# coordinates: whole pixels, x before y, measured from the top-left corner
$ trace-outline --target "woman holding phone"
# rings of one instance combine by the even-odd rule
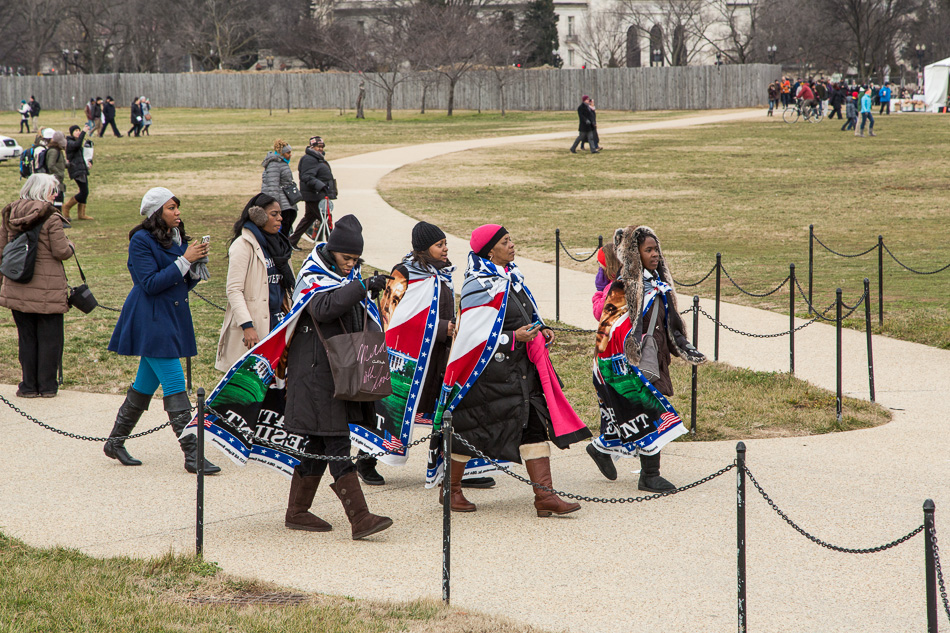
[[[142,199],[140,214],[146,218],[130,231],[128,267],[134,284],[124,304],[107,349],[120,355],[140,357],[137,375],[118,412],[110,438],[123,438],[130,435],[158,388],[162,386],[164,407],[185,457],[184,466],[189,473],[197,472],[197,444],[195,435],[180,437],[190,417],[191,404],[186,392],[180,358],[196,356],[197,352],[188,294],[202,277],[196,265],[209,254],[208,238],[190,245],[181,216],[179,199],[168,189],[158,186],[148,191]],[[129,467],[142,464],[125,450],[123,439],[110,439],[104,446],[104,454]],[[218,473],[220,468],[204,460],[204,474]]]

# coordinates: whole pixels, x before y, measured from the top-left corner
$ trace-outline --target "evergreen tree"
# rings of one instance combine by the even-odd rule
[[[520,31],[524,44],[527,66],[537,66],[547,64],[559,67],[562,62],[556,52],[559,46],[557,27],[558,17],[555,12],[553,0],[529,0]]]

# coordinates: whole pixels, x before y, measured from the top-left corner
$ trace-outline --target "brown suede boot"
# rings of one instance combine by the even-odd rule
[[[94,220],[93,216],[88,216],[86,213],[86,203],[80,203],[77,208],[78,214],[78,220]]]
[[[330,486],[341,501],[352,529],[352,539],[357,540],[371,535],[386,529],[392,525],[392,520],[388,517],[378,516],[370,513],[360,486],[359,478],[356,472],[352,471],[342,477]]]
[[[553,489],[552,475],[550,469],[549,447],[547,443],[526,445],[520,446],[521,452],[530,480],[534,483]],[[534,487],[535,497],[534,504],[538,517],[548,517],[552,515],[562,515],[574,512],[580,509],[580,504],[566,502],[552,492]]]
[[[62,205],[60,212],[67,220],[71,219],[69,213],[71,208],[77,204],[75,197],[72,197]]]
[[[464,495],[461,488],[461,481],[464,474],[464,470],[467,462],[453,459],[450,484],[451,508],[452,512],[473,512],[477,510],[476,505],[467,500]],[[439,504],[442,505],[442,485],[440,484]]]
[[[293,475],[285,518],[285,526],[290,529],[317,532],[326,532],[332,530],[332,526],[320,518],[309,512],[312,502],[321,479],[322,475],[304,477],[295,469]]]

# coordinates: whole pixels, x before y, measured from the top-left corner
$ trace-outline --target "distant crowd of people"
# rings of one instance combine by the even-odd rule
[[[115,137],[123,137],[116,124],[116,105],[114,100],[110,95],[105,97],[91,97],[84,107],[84,114],[86,119],[85,130],[91,136],[102,137],[106,130],[111,127]],[[152,108],[149,100],[145,95],[133,99],[130,108],[130,118],[131,126],[126,135],[133,136],[150,135],[150,128],[152,124]],[[42,107],[35,96],[31,96],[28,101],[23,99],[16,110],[21,114],[20,133],[31,133],[31,124],[34,130]]]
[[[875,136],[873,111],[873,107],[879,107],[878,114],[890,114],[894,91],[888,81],[880,85],[870,84],[860,85],[847,82],[832,82],[826,79],[797,79],[793,81],[790,77],[784,76],[768,85],[768,116],[773,116],[774,110],[781,104],[783,108],[789,108],[796,103],[803,108],[812,108],[820,115],[827,115],[829,119],[845,120],[840,131],[855,130],[855,136],[863,136],[867,124],[870,136]],[[907,88],[899,88],[898,98],[905,98],[908,94]],[[857,125],[860,116],[860,127]]]

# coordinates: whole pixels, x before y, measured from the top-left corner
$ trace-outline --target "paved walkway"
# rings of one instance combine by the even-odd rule
[[[549,629],[596,633],[735,631],[735,477],[730,473],[693,491],[647,504],[584,504],[582,511],[564,518],[540,520],[534,516],[529,488],[500,474],[497,489],[470,493],[479,512],[453,517],[453,605],[504,615]],[[950,506],[950,435],[947,430],[950,352],[877,336],[874,342],[878,401],[893,410],[895,420],[880,428],[840,434],[747,442],[749,466],[778,504],[822,539],[852,547],[880,545],[921,524],[923,499],[935,499],[945,552],[950,550],[950,524],[942,512]],[[319,489],[314,510],[336,526],[328,535],[291,532],[282,527],[287,480],[255,467],[241,469],[212,454],[225,473],[207,481],[205,552],[227,571],[312,591],[396,600],[440,595],[441,518],[435,492],[422,490],[425,455],[415,450],[406,469],[384,469],[389,485],[367,491],[371,509],[395,517],[393,528],[365,542],[351,542],[342,509],[327,487]],[[101,455],[101,445],[61,438],[0,407],[0,426],[8,441],[0,473],[0,530],[36,545],[68,545],[94,555],[155,555],[194,548],[194,479],[184,475],[171,431],[165,430],[129,444],[144,466],[127,469]],[[785,524],[751,491],[748,512],[749,629],[777,631],[920,631],[926,628],[922,537],[883,553],[863,556],[833,553],[808,542]],[[511,143],[572,138],[573,132],[434,144],[383,151],[334,162],[343,193],[338,208],[356,212],[366,228],[366,251],[378,265],[390,264],[403,255],[413,221],[384,203],[374,190],[380,178],[397,167],[450,152]],[[72,392],[65,398],[16,402],[46,422],[78,433],[102,435],[110,429],[119,397]],[[554,484],[566,490],[607,497],[636,495],[636,462],[622,462],[618,481],[604,481],[581,448],[554,455]],[[734,459],[733,442],[675,443],[664,450],[663,473],[680,486],[714,472]],[[797,375],[825,388],[834,389],[834,329],[815,323],[797,335]],[[785,371],[788,339],[749,339],[722,332],[721,359],[758,370]],[[564,288],[579,288],[574,301],[562,296],[562,320],[579,326],[593,327],[588,306],[592,275],[562,270]],[[845,331],[845,388],[850,395],[867,397],[863,333]],[[755,333],[785,330],[788,316],[725,304],[722,321]],[[603,129],[605,135],[760,117],[763,111],[743,111]],[[553,313],[553,267],[524,259],[518,261],[548,317]],[[712,325],[703,318],[699,348],[709,351]],[[468,248],[453,236],[449,243],[456,260]],[[140,428],[161,423],[161,410],[151,411]],[[7,386],[0,393],[10,399],[15,388]]]

